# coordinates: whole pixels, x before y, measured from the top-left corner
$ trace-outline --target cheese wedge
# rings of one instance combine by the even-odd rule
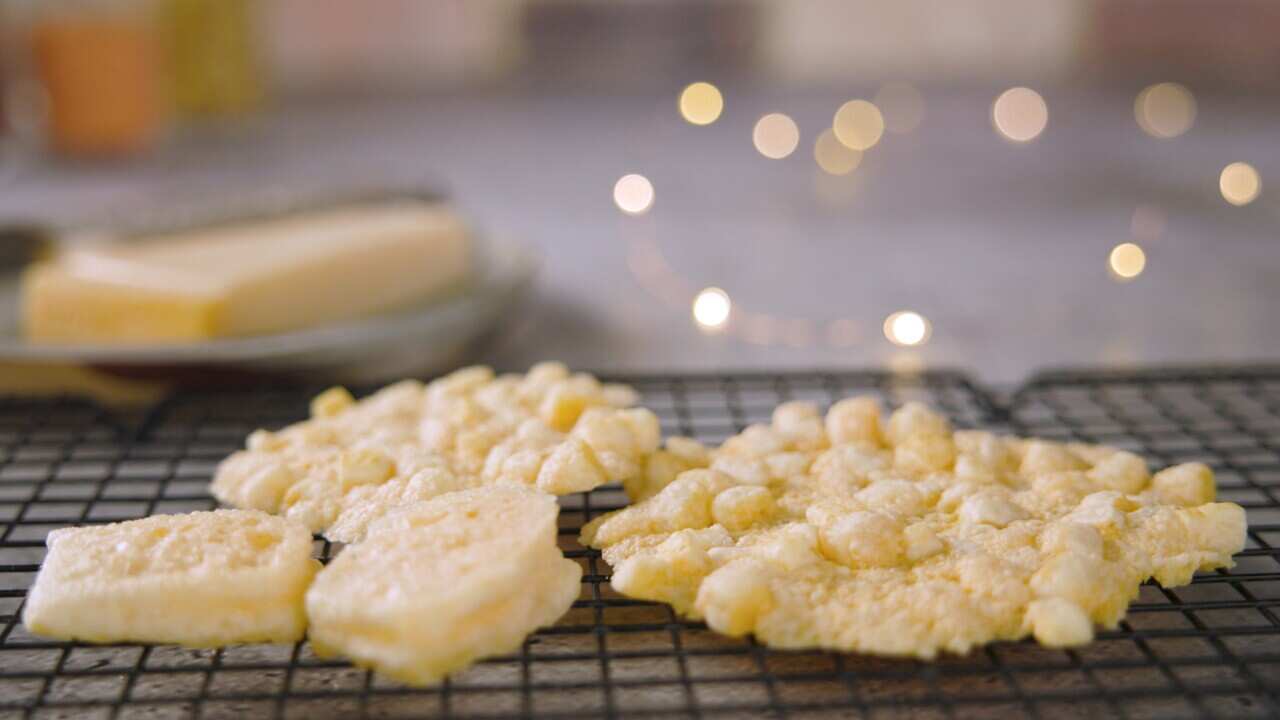
[[[70,250],[55,259],[30,266],[23,278],[23,320],[26,337],[39,342],[160,343],[280,332],[346,320],[418,302],[464,284],[472,266],[469,238],[461,218],[445,207],[418,202],[398,201],[299,214],[275,219],[144,238],[129,242]]]
[[[556,543],[557,504],[551,496],[518,486],[493,486],[456,492],[398,509],[372,522],[362,542],[346,547],[317,577],[306,598],[311,646],[322,656],[343,654],[357,664],[413,685],[430,684],[480,658],[515,651],[529,633],[556,620],[566,612],[580,592],[581,566],[563,556]]]
[[[30,632],[42,636],[83,641],[173,643],[191,647],[211,647],[250,642],[295,642],[305,634],[304,595],[320,564],[311,557],[311,536],[301,525],[252,510],[219,510],[178,515],[161,515],[109,525],[59,529],[48,534],[48,554],[27,597],[22,620]]]

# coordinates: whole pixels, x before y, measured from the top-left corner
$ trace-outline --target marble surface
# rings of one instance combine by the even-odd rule
[[[881,366],[965,368],[987,382],[1012,383],[1048,366],[1267,361],[1280,356],[1280,159],[1275,98],[1200,97],[1197,124],[1185,137],[1160,141],[1144,135],[1133,120],[1134,87],[1102,91],[1042,87],[1050,115],[1047,132],[1026,146],[1005,142],[990,128],[990,102],[1002,88],[925,90],[925,122],[911,135],[888,134],[849,177],[825,176],[813,161],[813,142],[842,100],[874,93],[874,87],[807,92],[725,87],[726,114],[707,128],[688,125],[676,113],[675,95],[518,94],[297,104],[244,125],[185,131],[155,156],[124,165],[98,166],[9,157],[0,186],[0,219],[71,222],[230,193],[251,194],[284,188],[420,181],[443,187],[489,232],[527,242],[544,258],[537,290],[477,359],[515,368],[549,356],[593,369],[662,370]],[[752,148],[751,129],[758,116],[775,110],[790,113],[801,127],[800,147],[789,159],[768,161]],[[1141,205],[1163,230],[1137,240],[1147,251],[1147,270],[1133,282],[1115,282],[1105,264],[1112,246],[1133,239],[1133,215]],[[1218,172],[1235,160],[1249,160],[1263,176],[1263,195],[1249,206],[1232,208],[1217,193]],[[733,299],[734,313],[724,332],[705,334],[691,320],[690,303],[698,288],[723,287]],[[915,350],[896,349],[881,332],[886,314],[914,309],[932,321],[931,340]],[[644,216],[624,216],[611,201],[614,181],[632,171],[649,177],[657,200]]]

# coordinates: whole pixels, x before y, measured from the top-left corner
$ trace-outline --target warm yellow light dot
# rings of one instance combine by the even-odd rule
[[[1139,245],[1132,243],[1122,243],[1112,249],[1109,256],[1109,266],[1115,277],[1123,281],[1133,279],[1142,273],[1145,267],[1146,259],[1145,253]]]
[[[1248,204],[1257,198],[1261,190],[1261,180],[1257,171],[1250,164],[1243,162],[1232,162],[1221,171],[1219,183],[1222,195],[1231,205],[1242,206]]]
[[[897,134],[904,134],[912,132],[918,128],[924,116],[924,99],[920,92],[910,84],[898,82],[890,82],[882,86],[873,98],[874,104],[879,107],[883,115],[885,127],[888,131]]]
[[[889,315],[884,322],[884,333],[887,339],[896,345],[907,346],[915,346],[926,342],[931,332],[928,321],[921,315],[912,311],[898,311]]]
[[[620,178],[615,184],[613,194],[615,203],[623,212],[634,215],[641,214],[648,211],[654,202],[654,188],[648,179],[642,175],[636,174],[629,174]]]
[[[798,145],[799,139],[799,131],[795,122],[787,115],[780,113],[771,113],[765,115],[758,120],[753,131],[753,142],[757,150],[766,157],[772,159],[782,159],[792,154]]]
[[[684,88],[679,97],[678,105],[680,113],[685,120],[692,124],[699,125],[709,125],[719,118],[723,109],[723,98],[719,88],[707,82],[695,82]]]
[[[1047,105],[1041,96],[1035,91],[1025,87],[1016,87],[1005,91],[994,101],[992,109],[992,122],[997,131],[1006,138],[1012,141],[1022,143],[1031,141],[1041,134],[1047,125],[1048,117]]]
[[[1148,134],[1158,138],[1171,138],[1179,136],[1191,128],[1194,122],[1197,109],[1194,97],[1186,87],[1179,84],[1166,82],[1147,87],[1140,92],[1135,101],[1135,117],[1139,126]]]
[[[864,151],[874,146],[882,137],[885,125],[883,116],[878,108],[871,102],[859,99],[843,103],[835,114],[832,126],[836,138],[849,148],[860,151]]]
[[[692,311],[694,319],[698,326],[706,330],[719,330],[726,324],[731,312],[731,302],[727,293],[722,289],[715,287],[709,287],[698,293],[692,305]]]
[[[815,143],[814,152],[815,160],[822,170],[832,175],[844,175],[850,173],[861,163],[862,153],[846,146],[838,140],[831,129],[827,129],[820,134]]]

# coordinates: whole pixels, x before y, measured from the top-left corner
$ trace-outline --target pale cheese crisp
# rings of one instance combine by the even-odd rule
[[[403,380],[357,402],[341,387],[325,392],[312,401],[312,418],[274,433],[260,429],[249,437],[246,450],[233,454],[218,467],[211,492],[225,504],[283,514],[337,541],[357,542],[369,521],[393,507],[465,488],[499,484],[519,484],[555,494],[585,491],[609,482],[630,481],[644,471],[646,458],[658,448],[660,435],[658,419],[648,410],[633,407],[637,394],[626,386],[603,384],[588,374],[572,374],[560,363],[542,363],[523,375],[496,375],[487,367],[465,368],[427,384]]]
[[[456,492],[396,509],[371,523],[362,542],[346,547],[318,576],[307,597],[311,644],[322,655],[344,655],[357,664],[413,685],[430,684],[480,658],[515,651],[531,632],[560,618],[580,594],[581,566],[563,556],[556,543],[558,503],[550,495],[519,486],[494,486]]]
[[[600,549],[614,569],[612,585],[626,596],[668,602],[679,612],[733,637],[748,634],[775,648],[813,647],[932,659],[941,651],[963,653],[983,643],[1031,636],[1048,646],[1073,646],[1092,640],[1095,626],[1115,627],[1143,581],[1153,577],[1166,587],[1188,583],[1196,571],[1230,566],[1245,542],[1246,518],[1240,505],[1216,501],[1212,471],[1200,463],[1178,465],[1152,475],[1138,455],[1106,447],[1004,437],[978,431],[953,431],[946,418],[917,403],[906,404],[883,422],[877,401],[854,397],[835,404],[824,417],[809,403],[787,403],[776,408],[770,425],[752,426],[705,456],[691,451],[690,468],[671,477],[673,462],[636,487],[639,503],[593,520],[582,530],[583,543]]]
[[[311,555],[311,535],[301,525],[252,510],[219,510],[178,515],[160,515],[121,523],[53,530],[48,537],[48,554],[27,597],[22,621],[32,633],[49,637],[104,643],[117,642],[173,643],[191,647],[212,647],[251,642],[293,642],[302,639],[306,628],[303,597],[320,564]]]
[[[682,473],[688,470],[707,467],[711,461],[711,451],[698,441],[686,437],[674,436],[665,439],[662,448],[648,455],[645,459],[643,470],[638,474],[623,480],[624,491],[633,503],[653,496]]]

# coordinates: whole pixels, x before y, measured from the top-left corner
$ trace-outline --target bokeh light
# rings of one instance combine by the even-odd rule
[[[732,304],[728,295],[724,290],[716,287],[709,287],[699,292],[693,301],[692,308],[693,317],[698,326],[704,330],[717,331],[724,327],[731,313]]]
[[[613,194],[615,203],[623,212],[634,215],[646,213],[651,207],[654,200],[654,188],[648,179],[642,175],[636,174],[623,175],[616,183]]]
[[[753,131],[753,142],[757,150],[766,157],[772,159],[782,159],[792,154],[799,143],[799,130],[795,122],[787,115],[780,113],[771,113],[765,115],[758,120]]]
[[[859,99],[843,103],[835,114],[832,125],[836,138],[844,145],[854,150],[864,151],[874,146],[882,137],[885,125],[883,116],[878,108],[869,101]]]
[[[1233,162],[1225,167],[1221,172],[1219,180],[1219,186],[1223,198],[1233,205],[1240,206],[1246,205],[1256,199],[1261,191],[1261,179],[1255,168],[1246,162]]]
[[[721,115],[723,108],[723,97],[719,89],[713,84],[706,82],[695,82],[684,88],[679,97],[678,105],[680,113],[687,122],[696,125],[708,125],[716,121]]]
[[[1135,278],[1143,272],[1146,264],[1146,255],[1142,248],[1134,243],[1123,243],[1116,246],[1111,250],[1108,261],[1109,267],[1115,278],[1122,281],[1126,281]]]
[[[883,85],[873,98],[873,102],[882,112],[886,130],[896,134],[904,134],[912,132],[918,128],[923,120],[925,105],[923,96],[913,85],[900,82],[890,82]]]
[[[814,150],[815,159],[820,168],[827,173],[833,175],[846,175],[858,167],[862,158],[862,153],[846,146],[837,139],[832,129],[826,129],[818,137],[815,143]]]
[[[1138,95],[1135,101],[1135,117],[1138,124],[1144,132],[1154,137],[1165,139],[1177,137],[1188,131],[1194,123],[1197,109],[1194,97],[1186,87],[1176,83],[1167,82],[1153,85],[1143,89]]]
[[[994,101],[992,109],[992,121],[995,128],[1002,136],[1011,141],[1021,143],[1029,142],[1039,136],[1047,126],[1048,118],[1047,105],[1041,96],[1032,89],[1024,87],[1016,87],[1005,91]]]
[[[883,328],[886,338],[895,345],[906,346],[915,346],[920,345],[927,341],[931,333],[931,329],[927,320],[917,312],[905,310],[892,313],[885,319]]]

